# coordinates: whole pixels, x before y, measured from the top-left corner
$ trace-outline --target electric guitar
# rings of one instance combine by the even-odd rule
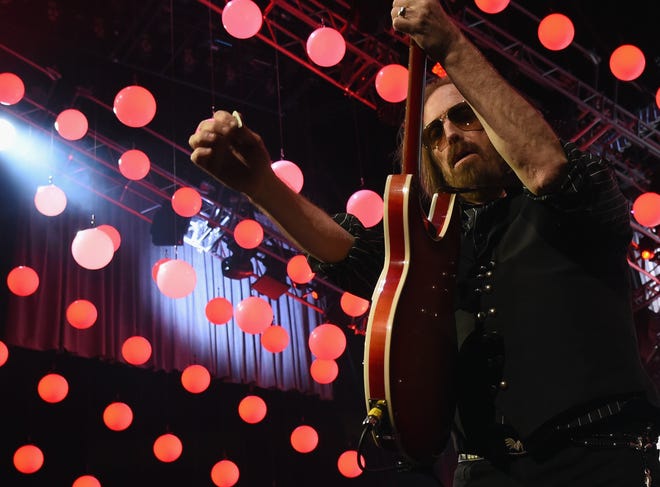
[[[453,294],[457,264],[460,227],[454,194],[434,194],[430,212],[426,213],[421,206],[416,178],[421,148],[421,121],[426,60],[423,51],[411,39],[410,45],[408,98],[406,105],[402,174],[388,176],[384,200],[385,262],[374,292],[367,324],[364,357],[364,377],[366,405],[373,435],[378,445],[399,453],[405,462],[412,465],[429,464],[445,449],[453,420],[455,403],[454,370],[457,346],[453,309]]]

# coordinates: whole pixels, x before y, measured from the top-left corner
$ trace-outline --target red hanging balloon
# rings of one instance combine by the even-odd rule
[[[24,97],[25,89],[23,81],[16,75],[13,73],[5,72],[0,74],[0,104],[7,105],[12,105],[18,103]]]
[[[205,313],[209,322],[216,324],[225,324],[233,317],[233,306],[230,301],[223,297],[217,297],[210,300],[205,307]]]
[[[307,258],[303,255],[296,255],[289,260],[287,264],[287,274],[294,283],[301,284],[305,284],[309,282],[314,278],[315,274],[311,269],[307,261]]]
[[[31,444],[20,446],[15,452],[13,458],[13,462],[16,469],[20,472],[26,474],[31,474],[36,472],[43,466],[44,460],[44,456],[40,448]]]
[[[162,264],[172,259],[166,257],[160,259],[156,262],[154,264],[152,267],[152,277],[155,283],[156,281],[157,283],[157,277],[160,266]]]
[[[657,107],[660,108],[660,88],[658,88],[655,98],[656,104]]]
[[[250,424],[255,424],[261,422],[267,414],[267,406],[264,400],[258,396],[250,395],[241,400],[238,407],[238,413],[242,420]]]
[[[572,21],[566,15],[555,13],[547,16],[539,22],[538,31],[538,37],[542,45],[548,49],[553,50],[560,50],[565,48],[570,45],[573,40],[575,31]]]
[[[202,206],[202,200],[200,194],[195,189],[188,187],[184,187],[177,190],[173,195],[171,199],[171,204],[174,211],[179,215],[185,217],[191,217],[199,213]]]
[[[45,375],[39,382],[37,387],[38,393],[42,400],[49,403],[57,403],[63,400],[68,395],[69,387],[67,380],[62,375],[54,373]]]
[[[183,386],[188,392],[196,394],[203,392],[209,387],[211,379],[209,371],[202,365],[194,364],[196,365],[191,365],[185,368],[181,376],[181,381]]]
[[[123,357],[129,364],[136,365],[141,365],[145,363],[150,359],[152,352],[152,347],[149,340],[141,336],[134,336],[125,340],[122,346],[121,352]]]
[[[509,0],[475,0],[475,3],[479,9],[486,13],[494,14],[500,12],[506,8],[509,4]]]
[[[101,487],[101,484],[97,478],[91,475],[84,475],[79,477],[73,482],[72,487]]]
[[[222,13],[222,23],[227,32],[232,36],[239,39],[246,39],[252,37],[258,33],[262,25],[263,19],[263,15],[257,4],[251,0],[231,0],[225,6]]]
[[[344,352],[346,345],[346,338],[344,332],[336,325],[329,323],[325,323],[316,327],[309,335],[308,343],[310,350],[317,358],[330,360],[338,358]]]
[[[317,29],[311,33],[306,42],[306,51],[312,61],[316,64],[323,67],[330,67],[339,63],[344,57],[346,50],[346,43],[341,33],[335,29],[323,26]]]
[[[149,173],[150,167],[150,161],[148,156],[143,151],[136,149],[125,151],[118,160],[118,167],[121,174],[128,179],[133,180],[141,180]]]
[[[39,283],[39,276],[32,268],[25,266],[19,266],[11,270],[7,277],[7,284],[11,292],[22,297],[31,295],[38,289]]]
[[[8,348],[4,342],[0,341],[0,367],[4,365],[7,361],[9,356],[9,352]]]
[[[103,421],[108,428],[114,431],[122,431],[128,428],[131,424],[133,420],[133,413],[130,407],[126,404],[122,402],[113,402],[106,407],[103,413]]]
[[[317,383],[324,384],[328,384],[334,381],[338,375],[338,365],[334,360],[328,359],[314,359],[310,367],[310,373],[312,377]]]
[[[177,259],[171,259],[160,264],[157,275],[157,286],[163,294],[171,298],[176,299],[185,297],[192,293],[196,285],[196,273],[193,267],[185,261]]]
[[[397,103],[406,99],[408,87],[408,71],[406,67],[398,64],[389,64],[380,69],[375,78],[375,87],[377,92],[382,99],[391,103]]]
[[[344,292],[340,299],[340,305],[342,309],[348,316],[355,317],[360,316],[366,312],[369,307],[370,302],[363,298],[354,295],[348,292]]]
[[[353,478],[357,477],[362,474],[362,470],[358,464],[357,451],[353,450],[347,450],[339,456],[337,464],[339,472],[344,476],[348,478]],[[361,464],[364,465],[364,459],[361,455]]]
[[[654,192],[647,192],[638,196],[633,203],[632,211],[634,219],[641,225],[648,227],[654,227],[660,225],[660,195]]]
[[[60,136],[67,140],[73,141],[78,140],[84,137],[88,130],[88,123],[87,119],[83,113],[76,109],[68,109],[61,112],[57,117],[54,126]]]
[[[113,111],[117,117],[123,124],[134,128],[143,127],[153,120],[156,112],[156,100],[149,90],[141,86],[133,85],[124,88],[118,92],[114,100],[113,107]]]
[[[244,299],[237,304],[235,308],[234,318],[236,323],[245,333],[254,334],[259,334],[266,330],[272,323],[274,316],[271,305],[263,299],[255,296],[251,296]]]
[[[53,184],[38,186],[34,199],[35,206],[40,213],[46,216],[56,216],[60,214],[65,210],[67,202],[66,195],[63,190]]]
[[[277,177],[290,187],[294,192],[299,193],[303,187],[304,181],[304,177],[302,172],[296,164],[287,160],[280,160],[272,163],[271,166]]]
[[[346,209],[348,213],[353,215],[359,219],[362,224],[367,228],[372,227],[380,222],[383,218],[384,204],[380,195],[373,191],[369,190],[359,190],[352,195],[347,202]]]
[[[645,69],[645,58],[643,52],[637,47],[633,45],[622,45],[613,51],[610,58],[610,70],[617,79],[624,81],[631,81],[639,77]]]
[[[235,226],[233,235],[234,239],[239,246],[245,249],[253,249],[259,246],[263,240],[264,234],[263,228],[257,221],[250,219],[244,219]]]
[[[110,238],[113,244],[113,248],[115,252],[118,250],[121,244],[121,236],[119,232],[116,228],[108,224],[104,224],[99,226],[95,227],[107,234]]]
[[[78,231],[72,243],[71,251],[75,261],[82,267],[89,270],[98,270],[108,265],[114,256],[114,246],[111,238],[104,232],[96,228],[91,228]]]
[[[169,433],[159,436],[155,441],[153,447],[153,451],[156,458],[162,462],[169,463],[176,461],[181,455],[183,448],[181,440],[175,435]]]
[[[272,325],[265,330],[261,336],[261,345],[267,350],[273,353],[278,353],[283,351],[289,345],[289,334],[282,326]]]
[[[313,427],[306,425],[302,425],[295,428],[291,434],[290,439],[291,444],[294,449],[295,450],[300,453],[308,453],[314,450],[318,444],[318,434]]]
[[[73,327],[77,329],[86,329],[92,326],[96,322],[98,315],[97,309],[94,304],[87,300],[80,299],[74,301],[67,307],[66,316],[68,323]]]
[[[211,471],[211,478],[213,483],[218,487],[233,487],[238,481],[240,474],[238,466],[233,462],[229,460],[222,460],[214,465]]]

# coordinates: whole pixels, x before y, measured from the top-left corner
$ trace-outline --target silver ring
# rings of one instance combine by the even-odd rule
[[[400,17],[405,18],[406,8],[407,7],[404,6],[400,7],[397,13],[397,17]]]

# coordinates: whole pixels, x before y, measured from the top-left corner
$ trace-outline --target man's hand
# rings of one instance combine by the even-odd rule
[[[240,114],[233,115],[225,111],[216,111],[212,118],[202,121],[199,125],[195,133],[190,136],[189,144],[193,151],[191,158],[194,163],[227,186],[243,193],[252,199],[261,191],[268,180],[274,176],[270,166],[270,157],[260,136],[243,125]]]

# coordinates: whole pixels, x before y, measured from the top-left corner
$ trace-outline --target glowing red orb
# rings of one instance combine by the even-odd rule
[[[162,264],[172,259],[166,257],[162,258],[155,262],[153,266],[152,267],[152,277],[155,283],[156,281],[157,283],[157,277],[160,266]]]
[[[156,458],[162,462],[169,463],[177,460],[182,453],[183,447],[181,440],[173,434],[168,433],[160,436],[156,439],[153,445],[153,451]]]
[[[234,239],[239,246],[245,249],[253,249],[259,246],[263,240],[264,234],[263,228],[257,221],[250,219],[244,219],[235,226],[233,235]]]
[[[185,297],[192,293],[196,285],[196,273],[193,267],[185,261],[177,259],[171,259],[160,264],[157,274],[157,286],[164,295],[174,299]]]
[[[113,244],[113,248],[115,252],[118,250],[121,244],[121,236],[119,232],[116,228],[108,224],[104,224],[99,226],[95,227],[107,234],[111,239]]]
[[[32,268],[25,266],[18,266],[10,271],[7,277],[7,284],[10,291],[16,295],[21,296],[28,296],[36,292],[39,286],[39,276]]]
[[[79,477],[73,482],[72,487],[101,487],[101,484],[97,478],[91,475],[84,475]]]
[[[94,304],[87,300],[80,299],[74,301],[67,307],[66,316],[68,323],[73,327],[77,329],[86,329],[92,326],[96,322],[98,315],[97,309]]]
[[[25,87],[22,79],[13,73],[5,72],[0,74],[0,104],[7,105],[12,105],[18,103],[23,97],[25,93]]]
[[[660,107],[660,88],[659,88],[656,93],[655,97],[656,105],[659,109]]]
[[[306,51],[311,60],[316,64],[323,67],[330,67],[339,63],[344,57],[346,50],[346,43],[341,33],[335,29],[323,26],[317,29],[310,34],[306,43]]]
[[[84,230],[78,231],[72,243],[71,250],[74,259],[81,267],[91,270],[98,270],[108,265],[114,256],[114,245],[109,235],[98,228],[90,228]]]
[[[209,322],[216,324],[225,324],[233,317],[233,306],[230,301],[223,297],[217,297],[210,300],[205,307],[205,313]]]
[[[570,18],[562,14],[555,13],[547,16],[540,21],[538,28],[538,37],[542,45],[548,49],[553,50],[560,50],[565,48],[570,45],[573,40],[575,32],[574,26]]]
[[[0,366],[3,366],[7,361],[9,356],[9,352],[8,348],[4,342],[0,341]]]
[[[150,159],[143,151],[136,149],[131,149],[122,154],[118,161],[118,167],[121,174],[128,179],[133,180],[141,180],[149,173],[150,167]]]
[[[328,384],[334,381],[338,375],[338,365],[334,360],[324,359],[314,359],[310,367],[310,373],[312,377],[317,383],[324,384]]]
[[[278,353],[283,351],[289,345],[289,334],[282,326],[272,325],[265,330],[261,336],[261,345],[267,350],[273,353]]]
[[[19,447],[15,452],[13,458],[13,462],[16,469],[20,472],[26,474],[31,474],[36,472],[43,466],[44,460],[44,456],[41,450],[37,446],[30,444]]]
[[[631,81],[639,77],[645,69],[645,57],[642,51],[637,47],[633,45],[622,45],[612,52],[609,63],[612,74],[618,79],[624,81]]]
[[[129,364],[136,365],[141,365],[145,363],[150,359],[152,352],[152,347],[149,340],[141,336],[132,336],[125,340],[122,346],[121,352],[123,357]]]
[[[60,136],[67,140],[73,141],[78,140],[84,137],[88,130],[88,123],[87,119],[83,113],[76,109],[68,109],[61,112],[57,117],[54,126]]]
[[[39,186],[37,189],[34,198],[34,203],[37,210],[42,214],[46,216],[56,216],[60,214],[65,210],[67,202],[66,195],[62,189],[53,184]]]
[[[222,13],[222,23],[227,32],[232,36],[239,39],[246,39],[252,37],[258,33],[262,25],[263,19],[263,15],[257,4],[251,0],[231,0],[225,6]]]
[[[135,128],[146,126],[154,118],[156,111],[156,101],[151,92],[142,86],[133,85],[124,88],[117,93],[114,100],[113,107],[113,111],[122,124]]]
[[[305,284],[309,282],[314,278],[315,274],[311,269],[308,263],[307,258],[303,255],[296,255],[289,260],[287,264],[287,274],[294,283],[301,284]]]
[[[181,380],[182,385],[188,392],[196,394],[203,392],[209,387],[211,379],[209,371],[202,365],[195,364],[187,367],[182,371]]]
[[[297,193],[301,192],[304,182],[304,177],[302,172],[296,164],[287,160],[280,160],[272,163],[271,167],[279,179],[283,181],[287,186]]]
[[[267,412],[267,406],[265,402],[260,396],[250,395],[241,400],[238,407],[238,413],[242,420],[250,424],[256,424],[263,420]]]
[[[256,334],[261,333],[267,329],[272,323],[274,315],[271,305],[263,299],[255,296],[250,296],[240,301],[235,308],[234,319],[239,328],[245,332],[251,334]]]
[[[308,344],[311,352],[318,358],[323,359],[336,359],[344,352],[346,345],[346,338],[342,329],[335,325],[330,323],[325,323],[318,326],[311,332],[308,340]]]
[[[340,305],[342,309],[348,316],[355,317],[360,316],[366,312],[369,307],[369,301],[363,298],[354,295],[348,292],[344,292],[340,299]]]
[[[233,462],[229,460],[222,460],[214,465],[211,471],[211,478],[213,483],[218,487],[231,487],[237,483],[240,473],[238,466]]]
[[[133,413],[130,407],[126,404],[122,402],[113,402],[106,407],[103,413],[103,421],[108,428],[114,431],[122,431],[127,429],[131,424],[133,420]]]
[[[382,99],[391,103],[396,103],[405,100],[407,96],[408,84],[408,71],[406,67],[398,64],[389,64],[380,69],[375,78],[375,87],[377,92]]]
[[[50,373],[41,378],[38,384],[37,389],[38,393],[42,400],[49,403],[57,403],[63,400],[68,395],[69,387],[67,380],[62,375],[54,373]]]
[[[384,204],[380,195],[370,190],[358,190],[348,199],[346,207],[347,213],[351,214],[357,217],[366,228],[372,227],[380,222],[383,218]]]
[[[357,477],[362,474],[362,470],[358,464],[357,451],[353,450],[347,450],[340,455],[338,459],[337,466],[340,473],[344,476],[348,478],[353,478]],[[365,458],[361,457],[361,462],[364,466],[364,459]]]
[[[191,217],[197,214],[200,210],[202,206],[202,201],[201,196],[198,191],[193,188],[188,187],[184,187],[176,190],[171,199],[171,204],[174,211],[179,215],[185,217]]]
[[[486,13],[494,14],[500,12],[506,8],[509,4],[509,0],[475,0],[475,3],[479,9]]]
[[[633,204],[632,211],[634,219],[641,225],[648,227],[654,227],[660,224],[660,195],[654,192],[646,192],[636,198]]]
[[[291,434],[290,438],[290,442],[295,451],[302,453],[308,453],[312,451],[317,447],[319,438],[318,439],[318,434],[313,427],[306,425],[302,425],[295,428]]]

